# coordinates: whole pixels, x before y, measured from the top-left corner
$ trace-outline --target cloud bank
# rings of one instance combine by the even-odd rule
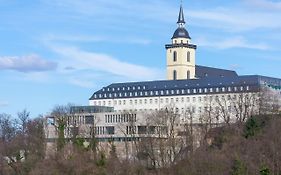
[[[41,72],[55,70],[57,67],[57,63],[45,60],[37,55],[30,55],[26,56],[18,56],[10,57],[6,56],[4,57],[0,57],[0,70],[12,70],[22,72],[26,72],[24,73],[31,72]]]

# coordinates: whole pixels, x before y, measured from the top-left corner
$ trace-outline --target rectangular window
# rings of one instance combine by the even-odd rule
[[[196,97],[193,97],[193,102],[196,102]]]

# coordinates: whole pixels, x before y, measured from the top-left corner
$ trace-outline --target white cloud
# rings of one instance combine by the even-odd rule
[[[27,56],[20,56],[22,57],[17,56],[13,57],[9,57],[5,56],[6,57],[0,57],[0,70],[13,70],[21,72],[41,72],[46,71],[55,70],[57,66],[57,63],[45,60],[37,55],[29,55]]]
[[[213,28],[219,28],[220,30],[224,29],[224,30],[233,32],[233,31],[237,32],[253,30],[258,28],[265,29],[276,29],[281,28],[281,23],[278,21],[281,17],[281,13],[277,13],[261,12],[253,10],[250,10],[246,8],[237,9],[233,8],[232,9],[226,8],[216,8],[218,9],[204,10],[205,11],[198,10],[194,10],[190,11],[188,15],[195,19],[192,21],[198,21],[194,23],[199,26],[205,26]]]
[[[89,70],[102,71],[110,74],[135,80],[147,80],[158,79],[162,73],[157,69],[129,63],[119,60],[109,55],[101,53],[87,52],[75,47],[57,46],[51,46],[51,49],[63,57],[59,62],[64,66],[70,67],[74,67],[76,71],[79,70]]]
[[[151,40],[139,37],[133,36],[124,36],[120,37],[116,36],[99,36],[89,35],[91,36],[83,35],[74,35],[76,36],[70,35],[58,35],[50,34],[43,37],[42,40],[47,43],[52,42],[97,42],[116,43],[122,43],[139,44],[146,45],[151,43]]]
[[[275,2],[267,0],[247,0],[247,2],[254,6],[259,7],[263,9],[274,10],[281,10],[281,2]]]
[[[91,80],[81,80],[81,76],[80,78],[75,77],[74,79],[74,77],[69,79],[69,83],[70,83],[77,86],[87,88],[91,88],[95,87],[95,84],[93,83],[93,79]]]
[[[247,41],[242,37],[232,37],[234,38],[229,38],[224,40],[212,39],[199,38],[197,41],[194,42],[201,46],[205,46],[219,49],[223,49],[238,48],[256,49],[259,50],[268,50],[270,47],[267,45],[263,43],[250,43]],[[211,41],[216,41],[214,42],[209,42]]]
[[[6,101],[0,101],[0,107],[5,107],[9,105],[10,104]]]

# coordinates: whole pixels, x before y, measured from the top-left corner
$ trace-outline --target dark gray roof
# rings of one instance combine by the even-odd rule
[[[176,23],[181,24],[185,24],[184,15],[182,6],[181,4],[178,18],[178,22]]]
[[[248,91],[254,92],[258,91],[261,85],[266,85],[272,88],[281,90],[281,79],[257,75],[252,75],[238,76],[235,71],[196,65],[196,79],[178,80],[164,80],[154,81],[134,82],[118,83],[114,83],[101,89],[93,94],[90,100],[96,99],[119,98],[128,98],[158,96],[183,95],[201,94],[224,93],[221,88],[230,88],[232,93],[239,92],[247,90]],[[243,87],[241,91],[233,91],[235,87]],[[219,88],[220,92],[211,91],[212,88]],[[177,94],[176,92],[170,93],[174,91],[181,92]],[[163,94],[159,93],[164,90]],[[133,94],[132,96],[128,94]],[[111,95],[112,97],[108,96]]]
[[[191,39],[191,37],[190,37],[188,32],[185,28],[181,27],[178,27],[176,31],[174,33],[172,39],[177,38],[186,38]]]
[[[196,65],[196,71],[195,75],[196,73],[196,78],[202,79],[203,78],[214,78],[218,77],[216,78],[223,77],[236,77],[238,76],[236,72],[232,70],[221,69],[217,68],[208,67],[204,66]]]
[[[119,83],[115,83],[101,89],[93,94],[90,100],[97,99],[127,98],[145,97],[160,96],[183,95],[206,94],[226,93],[228,88],[234,93],[241,93],[241,91],[249,91],[254,92],[258,91],[262,84],[270,83],[272,85],[281,87],[281,79],[266,77],[255,75],[250,75],[248,76],[240,76],[218,77],[212,77],[200,79],[180,80],[171,80],[153,81],[137,82]],[[213,89],[219,88],[219,92],[217,92]],[[235,87],[239,90],[234,91]],[[225,87],[225,91],[221,90]],[[160,93],[165,92],[162,94]]]

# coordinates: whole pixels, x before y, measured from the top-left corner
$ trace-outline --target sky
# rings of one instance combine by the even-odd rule
[[[77,105],[88,105],[88,100],[95,91],[112,83],[121,82],[153,80],[160,80],[165,79],[166,52],[164,45],[170,43],[172,35],[177,27],[176,23],[180,4],[180,0],[94,0],[0,0],[0,112],[15,115],[20,111],[26,109],[31,112],[31,116],[36,117],[40,114],[48,114],[55,105],[63,105],[70,103]],[[281,78],[281,1],[265,0],[183,0],[183,5],[186,22],[186,27],[192,39],[192,43],[197,45],[196,64],[201,65],[235,70],[240,75],[248,75],[257,74]]]

